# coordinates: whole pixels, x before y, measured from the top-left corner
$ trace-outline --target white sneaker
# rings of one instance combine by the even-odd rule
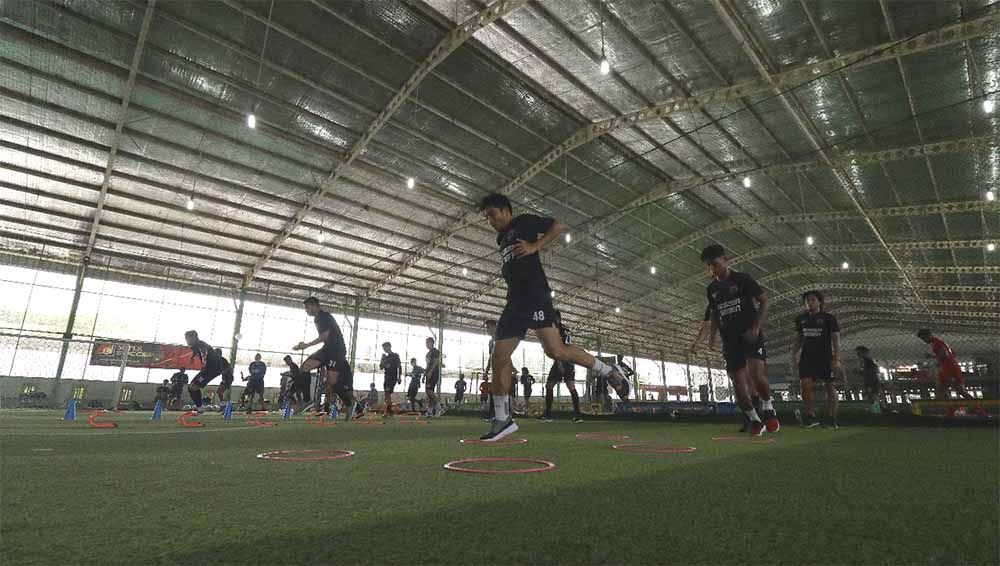
[[[490,430],[488,433],[480,437],[480,440],[484,442],[493,442],[498,441],[507,436],[517,431],[519,426],[509,417],[505,422],[503,421],[493,420]]]

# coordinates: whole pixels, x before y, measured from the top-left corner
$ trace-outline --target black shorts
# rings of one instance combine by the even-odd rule
[[[832,363],[831,356],[827,355],[821,356],[802,356],[799,365],[799,379],[810,378],[820,379],[825,382],[833,381]]]
[[[183,385],[178,383],[172,386],[170,392],[170,396],[174,398],[179,398],[182,396],[184,387]]]
[[[763,333],[759,333],[757,339],[752,342],[747,342],[740,336],[723,341],[723,353],[726,363],[727,371],[733,372],[743,368],[747,363],[747,359],[755,359],[766,361],[766,342]]]
[[[551,368],[547,378],[546,384],[552,384],[564,381],[567,383],[574,381],[575,365],[561,362],[554,362]]]
[[[440,374],[434,375],[428,374],[425,379],[425,390],[435,390],[440,379]]]
[[[498,321],[495,338],[497,340],[512,338],[524,339],[528,329],[540,329],[554,326],[554,308],[550,300],[534,304],[515,304],[507,303]]]
[[[337,373],[337,382],[334,388],[338,393],[347,391],[353,389],[353,371],[350,365],[345,358],[339,358],[328,361],[325,365],[325,371],[332,371]]]
[[[383,390],[387,392],[392,393],[397,385],[397,379],[393,377],[385,376],[383,383]]]
[[[207,386],[214,379],[222,374],[223,368],[221,367],[208,366],[204,368],[192,379],[191,384],[196,385],[200,388]]]
[[[264,384],[263,379],[259,381],[251,380],[247,382],[246,391],[250,394],[263,394],[264,388]]]
[[[341,362],[346,363],[346,354],[341,352],[336,352],[331,349],[324,347],[310,355],[308,359],[316,361],[320,369],[331,369],[330,366]]]

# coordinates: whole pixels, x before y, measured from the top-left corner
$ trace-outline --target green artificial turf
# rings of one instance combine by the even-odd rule
[[[483,420],[448,416],[430,424],[340,425],[322,428],[307,425],[301,416],[272,428],[248,428],[240,418],[224,423],[218,415],[206,416],[204,429],[180,429],[168,413],[162,422],[150,422],[148,413],[123,414],[115,430],[90,430],[85,421],[61,422],[56,411],[1,411],[0,564],[302,564],[306,563],[453,564],[773,564],[1000,564],[998,525],[998,433],[997,428],[849,427],[838,430],[783,428],[773,444],[716,443],[711,437],[734,434],[737,423],[712,424],[594,421],[585,423],[520,421],[527,445],[469,446],[458,441],[484,432]],[[531,475],[477,476],[445,471],[441,466],[449,460],[482,456],[534,457],[555,461],[555,471]],[[577,440],[575,434],[593,432],[631,435],[630,441],[697,447],[693,454],[630,454],[611,449],[609,440]],[[334,448],[356,451],[352,459],[324,462],[261,461],[254,456],[263,451]]]

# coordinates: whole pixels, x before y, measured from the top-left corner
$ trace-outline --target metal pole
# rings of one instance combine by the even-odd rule
[[[356,360],[357,344],[359,320],[360,315],[361,297],[357,296],[356,295],[355,300],[353,323],[351,331],[350,362],[352,368],[355,368]]]
[[[73,338],[73,331],[80,301],[82,293],[82,288],[89,266],[90,260],[89,256],[85,256],[82,261],[77,271],[73,297],[66,327],[63,336],[64,341],[62,345],[55,378],[52,395],[54,399],[58,399],[58,394],[62,375],[70,344],[69,340]]]
[[[120,365],[115,394],[111,405],[113,410],[116,410],[120,398],[124,374],[126,369],[130,350],[130,344],[124,344],[122,358]]]
[[[246,288],[241,288],[239,298],[239,302],[236,311],[236,315],[233,328],[231,346],[231,350],[229,358],[230,365],[235,368],[237,354],[239,343],[239,338],[244,310],[245,301],[247,293]]]
[[[438,397],[440,398],[442,389],[442,384],[444,373],[443,369],[444,367],[444,354],[443,349],[444,343],[443,339],[444,329],[445,314],[443,310],[440,310],[438,316],[438,338],[439,360],[439,377],[436,388]]]

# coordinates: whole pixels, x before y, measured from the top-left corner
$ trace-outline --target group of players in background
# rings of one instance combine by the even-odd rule
[[[514,215],[508,197],[492,193],[481,200],[478,207],[497,234],[502,274],[507,286],[506,303],[497,321],[488,320],[490,362],[484,373],[491,410],[491,425],[481,440],[494,443],[518,430],[511,401],[517,376],[512,363],[513,352],[531,329],[553,363],[546,381],[546,409],[540,420],[550,421],[554,387],[564,381],[573,400],[574,422],[581,418],[579,395],[575,386],[575,365],[586,367],[614,389],[621,400],[628,400],[631,387],[623,363],[607,364],[574,344],[552,301],[552,294],[538,252],[563,234],[568,227],[555,219],[529,214]],[[695,353],[707,334],[713,348],[717,334],[723,340],[721,349],[737,403],[745,418],[745,428],[753,437],[780,431],[767,377],[765,327],[769,305],[766,293],[749,274],[732,270],[722,245],[709,245],[699,256],[713,277],[706,290],[707,306],[702,326],[690,350]],[[836,317],[824,310],[824,297],[820,291],[808,291],[801,296],[806,310],[795,319],[797,343],[791,360],[799,375],[805,408],[801,424],[807,427],[818,426],[813,398],[813,384],[820,380],[825,386],[830,427],[837,427],[837,396],[834,379],[843,371],[840,356],[840,330]],[[353,418],[357,404],[353,389],[353,370],[348,362],[344,337],[332,314],[322,309],[318,298],[310,297],[303,302],[306,313],[314,319],[318,337],[292,347],[299,351],[321,344],[298,369],[305,375],[320,369],[325,395],[321,410],[329,413],[332,399],[339,398],[345,406],[345,418]],[[202,389],[215,377],[222,376],[220,391],[231,386],[234,372],[227,361],[192,330],[184,338],[203,367],[187,388],[196,407],[202,409]],[[427,417],[437,417],[445,412],[436,391],[441,375],[441,354],[431,336],[426,341],[426,368],[419,374],[416,359],[412,359],[408,396],[412,404],[422,379],[425,387]],[[939,366],[937,398],[947,398],[949,388],[955,388],[963,398],[972,399],[964,389],[963,376],[951,348],[924,328],[917,335],[929,345]],[[389,343],[384,343],[380,369],[384,371],[385,415],[392,414],[394,387],[402,382],[402,362]],[[877,403],[879,385],[878,370],[867,347],[857,347],[868,394]],[[258,384],[262,403],[263,373]]]

